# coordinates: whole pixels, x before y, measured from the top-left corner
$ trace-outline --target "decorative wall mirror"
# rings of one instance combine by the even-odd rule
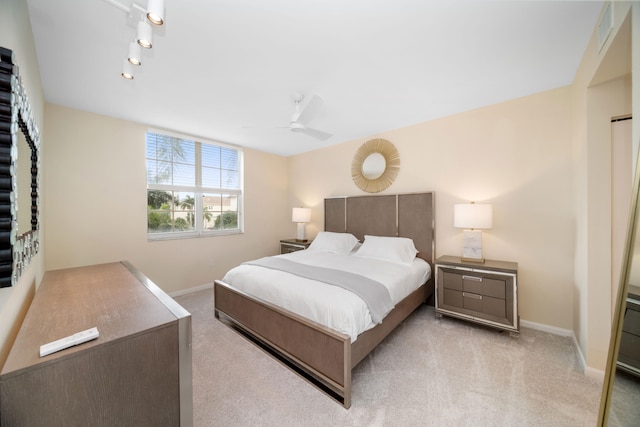
[[[353,159],[351,169],[353,181],[361,190],[371,193],[376,193],[382,191],[387,188],[393,183],[399,172],[400,164],[400,159],[399,154],[394,145],[386,139],[373,139],[364,143],[356,152]]]
[[[0,287],[14,286],[39,250],[38,204],[39,134],[14,58],[13,51],[0,47]]]
[[[630,217],[619,287],[613,319],[611,337],[599,414],[599,426],[626,426],[637,425],[640,415],[640,251],[640,168],[636,168]]]

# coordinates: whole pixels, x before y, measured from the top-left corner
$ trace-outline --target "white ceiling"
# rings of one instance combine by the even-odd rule
[[[598,17],[603,1],[366,0],[165,0],[166,26],[154,30],[154,49],[143,52],[143,63],[132,82],[119,77],[135,29],[127,23],[127,14],[104,0],[27,0],[45,96],[48,102],[286,156],[328,146],[565,85],[571,84]],[[327,107],[309,126],[335,135],[324,143],[278,126],[288,126],[293,108],[291,96],[298,91],[310,97],[314,92],[323,98]],[[132,0],[116,0],[129,7]],[[146,0],[137,0],[140,5],[146,6]]]

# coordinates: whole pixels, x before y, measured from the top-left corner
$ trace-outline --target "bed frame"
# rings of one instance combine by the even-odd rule
[[[325,199],[325,231],[353,233],[361,242],[365,234],[383,236],[396,236],[412,238],[419,252],[418,256],[430,263],[432,270],[431,279],[398,304],[384,319],[382,323],[358,336],[357,340],[352,344],[349,336],[326,327],[289,311],[259,300],[233,288],[218,279],[214,283],[215,317],[233,328],[341,403],[347,409],[351,404],[351,373],[353,368],[405,319],[434,293],[433,271],[434,249],[434,192],[409,194],[358,196]]]

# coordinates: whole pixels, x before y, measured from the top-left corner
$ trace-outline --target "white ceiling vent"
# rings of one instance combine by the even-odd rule
[[[612,31],[613,25],[613,15],[612,4],[613,3],[609,2],[606,7],[602,15],[598,24],[598,51],[599,53],[610,35]]]

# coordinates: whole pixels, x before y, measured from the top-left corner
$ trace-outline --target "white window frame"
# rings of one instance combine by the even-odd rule
[[[146,174],[147,184],[145,194],[145,203],[147,207],[146,224],[148,241],[194,238],[240,234],[244,233],[244,156],[241,147],[202,138],[155,128],[148,128],[145,133],[145,171],[146,167],[147,133],[153,133],[195,142],[197,144],[206,144],[235,150],[238,154],[239,189],[233,189],[202,187],[201,182],[202,166],[200,150],[196,150],[196,186],[187,186],[160,184],[151,184],[148,180],[148,174]],[[194,193],[194,212],[195,216],[194,231],[149,232],[148,227],[149,212],[148,207],[148,190],[183,192]],[[238,206],[238,228],[222,230],[204,230],[203,199],[203,194],[225,194],[237,196]]]

